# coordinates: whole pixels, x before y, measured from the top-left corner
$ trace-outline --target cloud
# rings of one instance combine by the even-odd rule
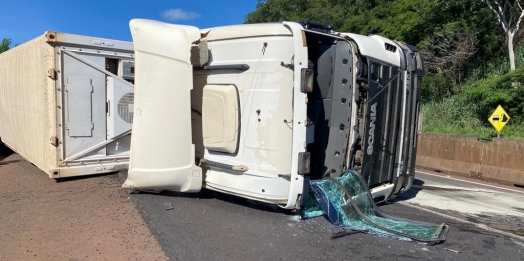
[[[165,10],[162,15],[165,19],[173,21],[180,20],[190,20],[201,17],[201,15],[195,12],[187,12],[181,9],[176,8],[178,9],[173,9]]]

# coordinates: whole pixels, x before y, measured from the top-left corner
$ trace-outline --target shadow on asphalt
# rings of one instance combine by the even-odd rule
[[[166,197],[166,202],[171,198],[185,198],[203,200],[218,200],[226,202],[232,204],[243,206],[261,211],[276,213],[292,214],[290,210],[283,209],[278,206],[256,201],[247,199],[240,197],[206,189],[202,189],[199,193],[188,193],[169,191],[164,190],[162,191],[131,191],[130,194],[141,195],[154,195],[162,197]],[[123,184],[127,178],[128,170],[120,171],[116,177],[118,181]]]
[[[96,174],[92,174],[84,176],[80,176],[70,177],[56,179],[54,180],[58,183],[66,182],[70,182],[78,180],[84,180],[93,178],[106,177],[111,176],[115,176],[119,173],[117,172],[112,172],[110,173]]]
[[[218,200],[237,205],[261,211],[269,212],[274,213],[292,214],[292,210],[283,209],[275,205],[270,204],[247,199],[240,197],[223,193],[217,192],[210,190],[206,189],[202,189],[199,193],[185,193],[169,191],[154,192],[146,191],[135,191],[130,194],[147,194],[161,196],[166,197],[166,201],[173,197],[178,198],[189,198],[203,200]]]
[[[22,160],[12,160],[8,161],[0,161],[0,166],[5,165],[7,165],[13,163],[19,162]]]
[[[283,209],[275,205],[251,200],[236,196],[205,189],[203,189],[197,193],[185,193],[169,191],[153,192],[155,191],[134,191],[130,194],[144,194],[161,196],[166,197],[167,200],[172,197],[179,198],[189,198],[203,200],[217,200],[224,201],[229,203],[267,212],[288,214],[289,215],[297,215],[291,210]],[[415,198],[421,189],[412,187],[408,191],[403,193],[392,200],[378,204],[378,206],[383,206]],[[416,178],[412,184],[418,187],[423,185],[425,182]],[[127,173],[121,172],[120,179],[126,180],[124,176]]]
[[[393,199],[386,202],[383,202],[379,204],[376,205],[381,206],[383,206],[396,203],[397,202],[405,201],[411,199],[415,198],[420,191],[421,191],[420,187],[422,187],[424,183],[425,182],[419,179],[415,179],[413,182],[412,187],[407,191],[399,195]]]
[[[14,152],[5,145],[0,141],[0,161],[1,161],[13,154]],[[2,163],[6,163],[4,162],[0,162],[0,164]],[[13,163],[15,162],[11,162],[9,163]],[[3,164],[1,165],[5,165],[7,164]]]

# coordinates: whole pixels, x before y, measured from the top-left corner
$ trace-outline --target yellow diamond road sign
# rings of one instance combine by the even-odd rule
[[[496,131],[500,133],[510,119],[510,117],[504,109],[499,105],[491,115],[488,119],[488,120],[496,130]]]

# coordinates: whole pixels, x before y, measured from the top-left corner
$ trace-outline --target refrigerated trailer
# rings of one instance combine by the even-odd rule
[[[13,150],[45,172],[52,178],[59,178],[112,172],[128,168],[129,159],[130,135],[133,120],[134,80],[134,64],[133,43],[80,35],[66,34],[47,30],[44,34],[10,50],[0,54],[0,140]]]
[[[424,73],[422,57],[415,47],[376,35],[367,36],[333,31],[329,26],[291,22],[235,25],[202,29],[193,26],[169,24],[156,21],[136,19],[130,22],[135,52],[136,71],[135,88],[135,116],[131,141],[130,167],[123,187],[139,190],[168,190],[184,192],[196,192],[204,188],[278,205],[289,210],[302,207],[311,182],[325,178],[338,177],[350,170],[355,170],[363,176],[376,201],[382,201],[409,189],[413,182],[421,81]]]

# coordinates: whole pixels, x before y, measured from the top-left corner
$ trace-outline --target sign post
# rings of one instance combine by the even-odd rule
[[[510,120],[510,116],[507,113],[502,107],[501,105],[497,105],[499,106],[496,108],[488,119],[489,123],[490,122],[497,132],[497,137],[500,138],[500,133],[506,125],[509,120]]]

